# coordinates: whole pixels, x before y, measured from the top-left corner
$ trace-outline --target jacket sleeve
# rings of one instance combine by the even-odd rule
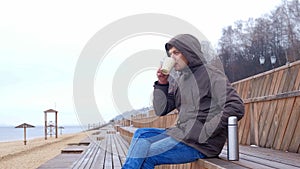
[[[219,115],[220,117],[220,121],[216,129],[214,134],[218,134],[221,130],[227,129],[228,123],[228,117],[232,116],[236,116],[239,121],[244,115],[244,104],[242,100],[225,75],[224,75],[215,80],[215,81],[212,87],[212,93],[217,100],[216,101],[218,106],[221,107],[222,111]]]
[[[228,117],[232,116],[236,116],[239,121],[243,116],[244,114],[244,104],[242,100],[235,90],[231,85],[226,76],[219,72],[220,74],[215,76],[214,80],[212,82],[211,91],[213,100],[217,106],[221,108],[222,111],[214,116],[210,121],[205,123],[203,127],[203,132],[202,130],[201,135],[199,138],[202,142],[206,140],[210,137],[214,137],[225,130],[227,130],[228,122]]]
[[[226,94],[226,96],[218,96],[222,99],[218,101],[218,102],[223,109],[221,120],[223,126],[224,124],[227,128],[228,122],[228,117],[231,116],[236,116],[239,121],[244,115],[244,104],[242,100],[236,91],[227,80],[226,87],[224,94]],[[215,87],[219,87],[217,83]],[[221,100],[224,98],[226,98],[225,100]],[[223,93],[221,92],[220,92],[221,94]]]
[[[169,85],[170,84],[164,84],[166,85],[160,84],[156,81],[154,84],[153,99],[153,104],[154,110],[157,116],[163,116],[167,114],[174,109],[175,109],[175,102],[174,95],[170,93],[168,93]]]

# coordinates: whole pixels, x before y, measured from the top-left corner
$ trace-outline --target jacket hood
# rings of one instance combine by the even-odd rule
[[[168,56],[170,57],[168,53],[169,49],[174,46],[176,48],[184,55],[189,62],[188,65],[189,68],[193,70],[196,67],[206,64],[206,61],[201,50],[201,45],[197,38],[189,34],[180,34],[171,39],[169,42],[165,44],[165,48]]]

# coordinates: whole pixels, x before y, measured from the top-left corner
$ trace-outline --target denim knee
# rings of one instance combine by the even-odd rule
[[[154,169],[156,164],[157,164],[157,160],[154,159],[156,158],[151,157],[147,157],[144,162],[142,166],[143,169]]]
[[[133,138],[143,138],[154,137],[152,136],[158,135],[164,132],[165,130],[153,128],[140,128],[136,130],[133,136]]]
[[[138,138],[143,134],[149,131],[148,130],[147,128],[140,128],[136,130],[133,137],[136,138]]]

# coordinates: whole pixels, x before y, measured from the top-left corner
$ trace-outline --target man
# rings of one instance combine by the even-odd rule
[[[227,121],[229,116],[237,116],[238,120],[242,119],[244,112],[244,105],[241,99],[229,82],[223,72],[206,63],[206,61],[201,50],[200,42],[193,36],[188,34],[183,34],[175,36],[164,46],[169,57],[172,57],[175,61],[174,69],[179,72],[180,76],[176,79],[174,84],[170,84],[168,79],[173,78],[163,74],[160,69],[157,72],[158,81],[155,82],[153,96],[154,94],[153,104],[155,112],[159,116],[165,115],[176,108],[179,111],[178,116],[177,124],[173,127],[167,129],[145,128],[138,129],[134,135],[128,153],[127,160],[122,168],[127,168],[137,169],[141,168],[146,169],[153,169],[156,165],[165,164],[177,164],[191,162],[201,158],[214,157],[219,155],[225,143],[227,136]]]

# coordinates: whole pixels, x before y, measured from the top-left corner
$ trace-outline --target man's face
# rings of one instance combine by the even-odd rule
[[[184,68],[188,65],[188,61],[184,55],[177,49],[174,47],[172,47],[168,52],[170,57],[172,57],[175,61],[176,62],[174,66],[175,70],[178,71],[182,70]]]

